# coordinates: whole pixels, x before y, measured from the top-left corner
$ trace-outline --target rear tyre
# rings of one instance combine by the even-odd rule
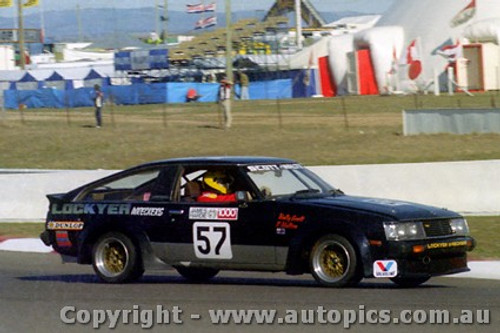
[[[211,268],[189,267],[181,266],[177,266],[176,269],[179,273],[181,275],[188,280],[195,282],[205,282],[216,276],[218,274],[219,270]]]
[[[95,272],[102,281],[109,283],[122,283],[134,281],[141,277],[144,272],[140,251],[130,238],[119,232],[109,232],[100,237],[93,247],[92,260],[92,264]]]
[[[351,243],[344,237],[337,235],[326,235],[318,240],[314,245],[311,251],[310,258],[310,270],[316,281],[325,286],[332,287],[340,287],[356,285],[360,281],[362,277],[359,270],[356,252]]]
[[[391,278],[391,281],[401,287],[408,288],[416,287],[424,283],[430,279],[430,277],[414,278],[405,278],[393,277],[395,278]]]

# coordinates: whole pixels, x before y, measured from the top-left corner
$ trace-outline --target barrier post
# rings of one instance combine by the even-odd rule
[[[276,100],[277,109],[278,119],[279,129],[281,129],[283,128],[282,119],[281,108],[279,96]]]
[[[168,127],[167,118],[167,107],[166,103],[167,102],[163,103],[162,112],[163,123],[163,127],[166,128]]]
[[[114,113],[114,96],[112,92],[111,91],[109,99],[110,101],[110,112],[112,127],[114,128],[116,127]]]
[[[18,109],[20,113],[21,123],[24,125],[25,124],[24,109],[26,106],[26,105],[21,103],[18,105]]]
[[[68,97],[65,90],[65,95],[64,99],[66,115],[67,121],[67,125],[70,126],[71,124],[70,114],[69,110],[68,101]]]
[[[343,95],[341,98],[341,102],[342,110],[344,118],[344,123],[345,129],[349,129],[349,124],[347,114],[345,102],[345,99]]]

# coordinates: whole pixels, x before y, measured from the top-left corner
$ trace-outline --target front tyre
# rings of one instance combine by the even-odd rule
[[[310,266],[311,272],[317,282],[325,286],[332,287],[340,287],[356,285],[362,278],[361,274],[359,273],[358,262],[355,249],[347,239],[338,235],[326,235],[318,240],[314,245],[311,251],[310,258]]]
[[[144,271],[139,249],[130,238],[119,232],[109,232],[100,237],[93,247],[92,258],[92,262],[94,270],[100,279],[108,283],[121,283],[134,281],[141,277]]]

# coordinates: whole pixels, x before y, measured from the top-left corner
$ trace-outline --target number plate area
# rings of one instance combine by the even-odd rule
[[[230,227],[229,223],[215,222],[195,222],[193,225],[193,246],[196,257],[200,259],[232,259],[233,256],[231,246]]]

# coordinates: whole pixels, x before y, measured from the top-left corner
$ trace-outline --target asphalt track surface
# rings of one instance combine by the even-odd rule
[[[432,279],[421,287],[410,289],[398,288],[387,280],[364,280],[357,288],[331,289],[318,286],[310,275],[290,276],[279,273],[237,272],[222,272],[209,283],[199,284],[187,282],[173,270],[159,271],[148,271],[139,282],[123,285],[111,285],[100,283],[95,276],[91,267],[73,264],[62,264],[57,254],[27,253],[0,251],[0,332],[10,333],[23,332],[93,332],[92,324],[64,324],[61,319],[61,311],[68,306],[72,306],[66,317],[75,320],[79,313],[84,321],[86,313],[92,314],[92,320],[98,320],[92,310],[132,310],[128,325],[119,320],[115,332],[334,332],[347,331],[342,327],[347,323],[320,323],[318,311],[324,313],[342,314],[342,318],[347,318],[346,309],[352,317],[354,311],[358,324],[350,324],[349,332],[499,332],[500,322],[500,280],[494,280],[444,277]],[[461,310],[479,310],[489,310],[490,324],[436,324],[422,323],[405,324],[401,323],[379,324],[360,323],[359,319],[372,310],[390,310],[391,317],[398,317],[405,310],[419,311],[448,310],[453,318],[462,314]],[[277,316],[290,319],[292,323],[253,324],[215,324],[210,321],[209,311],[214,309],[259,310],[273,309],[278,311]],[[139,310],[149,310],[162,309],[164,315],[162,321],[166,321],[168,311],[170,323],[155,323],[149,330],[140,326],[147,322],[139,318],[134,325],[133,311],[139,316]],[[316,324],[295,323],[288,310],[297,310],[299,323],[302,310],[313,311]],[[109,332],[110,318],[100,326],[99,332]]]

